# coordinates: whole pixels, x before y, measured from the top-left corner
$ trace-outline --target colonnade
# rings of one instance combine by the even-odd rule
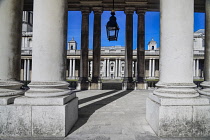
[[[94,68],[91,75],[92,75],[92,80],[88,81],[88,49],[89,41],[88,43],[89,28],[88,30],[89,24],[89,14],[91,9],[88,8],[88,7],[84,7],[81,9],[82,13],[82,20],[81,43],[81,50],[80,59],[81,57],[80,66],[80,77],[78,89],[101,89],[100,80],[99,82],[100,76],[100,72],[101,50],[101,15],[103,11],[102,7],[93,7],[92,9],[94,12],[94,23],[93,46],[93,66]],[[126,38],[125,65],[124,88],[125,89],[134,89],[135,87],[133,77],[132,65],[133,51],[133,14],[135,10],[135,8],[131,7],[127,7],[125,8],[126,20]],[[137,13],[139,17],[138,20],[139,24],[138,25],[138,40],[139,40],[137,48],[138,48],[138,52],[137,55],[138,59],[137,68],[137,76],[139,80],[135,81],[138,83],[145,84],[144,81],[145,74],[144,65],[144,31],[144,18],[145,8],[144,10],[140,9],[138,9]],[[107,74],[103,76],[110,77],[110,75],[111,77],[109,68],[110,68],[109,58],[107,58],[104,62],[104,66],[106,66],[105,70]],[[115,75],[113,76],[117,77],[121,75],[121,71],[116,69],[115,70]],[[117,68],[116,66],[121,65],[121,63],[116,60],[115,62],[115,67]]]
[[[23,85],[19,82],[20,72],[20,57],[22,13],[23,5],[23,0],[2,0],[0,6],[0,16],[3,20],[0,23],[0,39],[1,45],[0,58],[0,111],[2,115],[1,126],[9,128],[14,131],[7,130],[0,134],[0,136],[7,134],[11,136],[45,136],[50,137],[55,136],[56,131],[56,137],[62,137],[66,136],[78,118],[78,100],[75,94],[68,89],[68,84],[65,80],[66,60],[67,1],[55,0],[34,0],[34,22],[33,31],[34,44],[32,57],[33,61],[32,65],[33,71],[29,90],[22,97],[23,91],[19,88]],[[196,136],[209,136],[210,123],[209,121],[210,111],[209,99],[200,96],[193,81],[193,47],[193,24],[194,0],[160,0],[160,5],[161,21],[160,19],[161,31],[160,66],[160,81],[155,85],[159,88],[155,90],[148,97],[146,105],[146,116],[147,120],[155,132],[160,136],[187,136],[191,137]],[[89,17],[90,9],[86,7],[81,8],[82,14],[81,53],[80,89],[86,89],[89,87],[88,74],[88,37]],[[125,89],[134,89],[134,82],[132,78],[132,40],[133,30],[132,15],[135,9],[131,7],[125,8],[126,18],[126,54],[125,58],[126,64],[124,85]],[[202,94],[209,95],[210,83],[210,32],[210,10],[210,0],[206,0],[206,38],[205,67],[205,80],[202,85],[204,89],[198,91]],[[93,78],[91,82],[90,88],[95,89],[100,89],[99,73],[100,67],[100,55],[94,55],[93,70]],[[97,53],[100,46],[100,38],[94,37],[94,54]],[[144,73],[138,65],[144,64],[138,61],[137,68],[139,82],[143,82],[142,77]],[[140,42],[139,45],[138,58],[141,58],[143,54],[142,45]],[[101,11],[97,12],[98,8],[94,10],[95,18],[99,20]],[[144,34],[144,29],[139,25],[139,33],[141,30],[140,39]],[[95,29],[94,35],[100,34],[99,29]],[[155,65],[155,60],[152,60],[151,67]],[[145,14],[139,14],[139,20]],[[97,20],[94,20],[94,24],[98,24]],[[108,66],[110,60],[107,59]],[[9,120],[15,124],[7,122]],[[154,71],[150,73],[154,75]]]

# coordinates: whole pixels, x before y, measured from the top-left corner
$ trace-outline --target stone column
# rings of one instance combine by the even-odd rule
[[[101,18],[102,8],[100,7],[93,7],[94,15],[94,26],[93,43],[93,67],[94,69],[92,71],[92,76],[93,76],[92,78],[91,87],[89,88],[94,89],[101,89],[101,87],[102,87],[100,83],[102,83],[98,80],[100,80],[100,69],[101,53]]]
[[[91,79],[93,75],[91,74],[93,70],[93,61],[90,61],[89,65],[90,63],[90,72],[89,70],[90,74]]]
[[[27,80],[30,81],[30,59],[27,59]]]
[[[24,81],[27,81],[27,59],[24,59]]]
[[[107,59],[107,76],[109,79],[110,75],[110,62],[108,57]]]
[[[152,77],[155,77],[155,59],[153,59],[152,62]]]
[[[137,61],[135,61],[135,76],[137,80]]]
[[[196,86],[193,82],[193,50],[194,6],[194,0],[160,0],[160,15],[161,19],[160,22],[161,28],[160,41],[161,45],[160,50],[160,76],[159,81],[156,85],[157,89],[152,92],[147,99],[146,106],[146,118],[148,122],[157,135],[165,137],[173,136],[174,137],[188,137],[210,135],[205,129],[210,129],[209,114],[210,116],[209,109],[210,111],[209,100],[205,98],[201,98],[196,90]],[[197,124],[199,124],[199,129],[197,125]],[[202,106],[207,105],[204,107]]]
[[[205,11],[206,9],[205,14],[205,48],[204,65],[204,82],[201,83],[201,85],[203,88],[203,89],[198,91],[200,92],[198,93],[210,96],[210,0],[206,0],[205,7]]]
[[[75,77],[75,58],[73,58],[73,68],[72,75],[74,79]]]
[[[72,76],[72,59],[69,59],[69,78],[73,77]]]
[[[145,44],[145,10],[147,9],[139,9],[135,12],[138,14],[138,22],[137,39],[137,68],[136,89],[146,89],[147,87],[147,85],[144,79],[145,77],[145,48],[144,50]]]
[[[149,79],[152,75],[151,76],[152,71],[152,59],[149,59]]]
[[[196,62],[196,77],[199,77],[199,59],[197,59]]]
[[[106,58],[104,58],[104,76],[105,78],[107,74],[106,73]]]
[[[196,74],[196,62],[195,64],[196,59],[193,59],[193,75],[195,78]]]
[[[119,72],[118,76],[121,77],[121,58],[119,58]]]
[[[85,90],[87,90],[89,88],[88,71],[88,54],[89,38],[89,17],[90,9],[88,7],[84,7],[81,9],[82,15],[82,19],[81,36],[81,45],[80,62],[80,77],[78,89]]]
[[[14,99],[16,95],[23,94],[23,91],[19,90],[22,85],[19,81],[20,80],[20,76],[21,50],[21,39],[22,33],[21,35],[22,28],[23,0],[1,0],[0,3],[0,19],[1,17],[0,26],[0,44],[1,42],[0,49],[0,104],[6,105],[12,103],[13,103]]]
[[[119,77],[118,76],[118,59],[116,57],[115,64],[115,78]]]
[[[34,8],[33,15],[34,13],[33,36],[33,46],[32,59],[33,61],[32,66],[33,70],[31,83],[29,85],[30,88],[25,94],[26,97],[18,98],[14,102],[17,107],[15,107],[25,111],[21,115],[17,115],[17,120],[21,120],[21,125],[17,127],[20,127],[24,126],[24,128],[19,128],[21,131],[21,135],[23,132],[26,136],[35,137],[55,137],[55,131],[56,133],[56,137],[65,137],[69,132],[71,128],[77,120],[78,116],[78,100],[75,95],[68,87],[68,82],[66,82],[66,57],[67,53],[66,49],[67,29],[67,1],[63,0],[34,0]],[[31,115],[34,118],[30,118]]]
[[[134,85],[132,75],[132,67],[133,51],[133,13],[135,9],[136,8],[131,7],[127,7],[125,8],[126,20],[126,40],[125,57],[125,77],[123,87],[123,89],[134,89]]]
[[[193,64],[193,17],[194,9],[193,0],[177,0],[177,2],[170,0],[160,0],[161,8],[161,32],[160,63],[160,79],[157,86],[161,87],[165,87],[172,88],[175,86],[180,85],[180,87],[186,87],[190,88],[188,92],[181,92],[183,94],[174,94],[169,92],[165,93],[156,91],[155,94],[160,96],[181,97],[194,97],[198,96],[197,92],[193,88],[196,86],[193,83],[193,70],[192,72]],[[187,17],[184,23],[181,17]],[[186,8],[185,4],[189,4],[189,8]],[[176,7],[179,7],[180,10],[177,10]],[[180,34],[181,30],[184,33]],[[160,88],[161,92],[163,90]],[[180,91],[176,92],[180,93]],[[169,46],[170,43],[170,48]]]

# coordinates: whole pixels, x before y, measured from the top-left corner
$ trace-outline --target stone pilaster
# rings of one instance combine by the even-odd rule
[[[134,89],[134,82],[132,76],[133,78],[132,73],[132,67],[133,51],[133,15],[135,8],[131,7],[127,7],[125,8],[126,20],[126,40],[125,57],[125,75],[123,83],[123,89],[127,90],[131,90]]]
[[[196,86],[193,82],[193,39],[194,5],[194,0],[160,0],[161,33],[160,62],[160,77],[159,81],[156,85],[157,89],[152,92],[147,99],[146,104],[146,118],[148,122],[152,128],[158,136],[171,137],[169,136],[178,137],[185,137],[208,136],[210,135],[209,131],[205,131],[210,129],[210,125],[209,121],[210,117],[209,109],[210,111],[209,100],[206,98],[200,97],[196,89],[195,90]]]
[[[145,77],[145,48],[144,50],[145,44],[145,13],[146,9],[138,9],[136,12],[138,16],[137,39],[137,74],[136,85],[136,89],[145,89],[147,88],[147,84],[144,79]]]
[[[80,77],[78,85],[78,89],[85,90],[87,90],[89,88],[88,71],[88,53],[89,49],[88,51],[89,41],[89,19],[90,9],[88,7],[84,7],[81,9],[82,15],[82,20],[81,37],[81,45],[80,62]]]
[[[93,7],[94,15],[94,26],[93,43],[93,61],[92,80],[90,87],[90,89],[100,89],[102,88],[100,78],[100,69],[101,53],[101,20],[102,8],[100,7]]]
[[[20,74],[21,50],[21,42],[22,20],[23,0],[2,0],[0,3],[0,15],[1,19],[0,24],[0,43],[1,41],[0,50],[0,105],[5,105],[10,104],[14,102],[14,98],[21,94],[23,94],[23,91],[19,88],[23,85],[19,82],[20,78]]]

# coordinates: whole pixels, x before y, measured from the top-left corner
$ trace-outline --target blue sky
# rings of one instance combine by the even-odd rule
[[[118,45],[125,46],[125,26],[126,16],[123,11],[116,11],[116,14],[117,22],[120,28],[118,39],[118,41],[108,41],[107,39],[105,26],[109,19],[110,15],[110,11],[104,11],[102,15],[101,28],[102,26],[101,32],[102,30],[101,37],[101,46],[113,46]],[[158,12],[146,12],[145,17],[145,49],[147,49],[147,45],[149,41],[153,38],[158,44],[158,48],[160,45],[160,13]],[[76,41],[77,41],[78,45],[78,49],[80,49],[81,43],[81,20],[82,16],[80,11],[69,11],[68,14],[68,35],[67,37],[68,41],[72,39],[73,36]],[[199,29],[204,29],[205,27],[204,23],[205,19],[205,14],[203,13],[195,13],[194,16],[194,31],[196,31]],[[89,18],[89,49],[93,49],[93,20],[94,16],[93,12],[91,12]],[[133,18],[133,49],[136,49],[137,45],[137,15],[138,14],[134,13]]]

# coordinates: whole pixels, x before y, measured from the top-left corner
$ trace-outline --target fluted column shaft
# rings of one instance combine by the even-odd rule
[[[145,48],[144,50],[145,44],[145,11],[143,10],[137,10],[136,12],[138,15],[138,21],[137,38],[137,82],[141,83],[144,82],[145,72]]]
[[[98,82],[100,75],[100,68],[101,52],[101,18],[102,8],[98,7],[94,7],[93,9],[94,13],[94,26],[93,43],[93,62],[92,81],[94,83],[98,83]]]

